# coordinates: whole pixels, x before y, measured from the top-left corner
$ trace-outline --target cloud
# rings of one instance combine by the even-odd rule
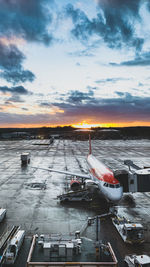
[[[132,60],[124,61],[118,64],[118,63],[111,62],[110,65],[115,66],[130,66],[128,67],[133,66],[149,66],[150,64],[150,52],[146,52],[144,53],[143,53],[137,56],[133,59]]]
[[[21,99],[19,95],[13,95],[13,96],[7,99],[7,101],[5,101],[5,105],[9,105],[13,102],[18,103],[24,103],[25,101]]]
[[[62,121],[61,112],[57,118],[55,114],[52,115],[48,114],[38,114],[38,113],[33,115],[31,114],[18,114],[14,113],[0,112],[0,124],[4,125],[6,127],[12,125],[14,128],[15,124],[17,128],[18,124],[21,127],[23,127],[29,124],[30,124],[32,128],[33,125],[47,125],[60,124],[64,123]],[[28,111],[27,109],[23,109],[21,110]],[[61,122],[60,120],[61,117]]]
[[[11,82],[14,84],[21,83],[19,82],[24,82],[28,81],[31,82],[35,79],[35,75],[30,71],[28,70],[24,70],[22,66],[23,61],[25,58],[24,54],[14,45],[10,45],[8,46],[0,42],[0,67],[1,71],[0,73],[0,77],[4,78],[6,81]]]
[[[20,67],[22,63],[25,58],[25,57],[21,51],[14,45],[10,45],[8,46],[6,45],[2,42],[0,42],[0,66],[5,69],[10,70],[13,68],[18,68],[18,66]]]
[[[27,70],[23,70],[22,68],[14,71],[3,71],[5,72],[1,73],[1,77],[2,77],[8,82],[12,82],[10,83],[16,84],[22,82],[22,83],[27,82],[25,81],[32,82],[35,78],[35,76],[31,71]]]
[[[10,93],[14,94],[27,95],[32,93],[30,92],[22,86],[10,87],[4,86],[0,86],[0,91],[4,93],[10,92]]]
[[[83,92],[76,90],[75,91],[71,91],[69,92],[69,96],[67,97],[66,102],[71,103],[73,104],[71,105],[77,105],[75,104],[80,103],[92,100],[92,99],[94,95],[93,91],[91,90],[90,90],[86,93],[87,92]]]
[[[115,83],[119,81],[125,80],[129,80],[129,78],[125,78],[118,77],[114,78],[110,78],[98,80],[95,81],[95,83],[99,84],[103,84],[111,82],[109,83]]]
[[[67,94],[62,94],[60,95],[62,96],[57,99],[65,103],[72,103],[73,106],[79,104],[85,103],[91,101],[92,101],[94,94],[91,88],[91,86],[88,91],[89,92],[83,92],[76,90],[72,90],[66,95]],[[53,104],[50,102],[44,102],[40,103],[41,108],[42,107],[46,107],[47,108],[52,107]],[[54,104],[55,106],[55,103]]]
[[[52,113],[45,112],[45,113],[30,114],[29,112],[26,114],[19,114],[3,112],[0,113],[0,123],[3,125],[19,125],[21,126],[29,124],[32,125],[57,125],[78,123],[80,121],[85,120],[96,123],[102,123],[133,122],[138,121],[148,122],[150,113],[150,97],[140,97],[134,96],[127,92],[120,94],[115,98],[110,98],[106,99],[102,98],[89,98],[86,102],[77,100],[76,104],[69,102],[70,97],[66,97],[66,101],[62,103],[52,103],[53,107],[56,111],[61,109],[65,112],[58,112],[56,117],[56,112]]]
[[[91,50],[91,47],[88,47],[87,49],[75,51],[76,52],[69,52],[68,54],[69,56],[80,57],[94,57],[94,53],[92,53],[88,50]]]
[[[149,121],[150,109],[150,97],[142,97],[134,96],[127,92],[123,93],[115,91],[118,97],[112,98],[97,98],[91,97],[85,102],[78,100],[74,103],[70,101],[70,96],[65,102],[61,103],[53,103],[53,105],[57,106],[65,111],[63,115],[64,119],[67,118],[74,119],[78,116],[78,121],[81,119],[90,119],[99,123],[102,122],[125,122],[125,121],[129,122],[137,120],[138,121],[142,120],[143,121]]]
[[[27,111],[28,111],[28,108],[23,107],[22,110]]]
[[[123,92],[116,91],[115,93],[119,96],[121,97],[125,95],[124,94]]]
[[[118,11],[118,8],[120,12],[123,12],[123,10],[128,10],[129,13],[129,11],[136,16],[138,16],[138,13],[141,2],[141,0],[131,0],[133,1],[127,0],[96,0],[97,4],[104,9],[109,8],[117,8]]]
[[[89,86],[89,84],[86,88],[90,91],[94,91],[100,88],[97,87],[95,86]]]
[[[52,15],[50,12],[50,8],[54,1],[52,0],[32,0],[28,1],[22,0],[0,0],[0,40],[9,40],[9,42],[4,42],[0,41],[0,67],[1,71],[0,73],[0,77],[4,79],[8,82],[15,84],[27,82],[31,82],[35,79],[35,75],[29,70],[24,70],[22,65],[25,58],[24,54],[18,49],[16,45],[10,44],[12,40],[17,39],[25,40],[28,42],[38,42],[42,43],[46,45],[50,45],[53,39],[53,37],[49,30],[48,26],[52,23]]]
[[[98,10],[97,14],[95,18],[89,19],[85,13],[81,9],[77,9],[71,4],[66,5],[66,14],[71,17],[74,27],[73,25],[72,33],[75,37],[81,41],[87,42],[90,36],[95,34],[102,38],[107,45],[111,48],[120,48],[124,44],[128,46],[134,47],[138,51],[140,51],[143,45],[144,39],[137,36],[134,25],[136,21],[140,21],[140,17],[139,12],[141,1],[139,0],[126,1],[124,0],[111,0],[113,1],[105,0],[97,1],[98,5]]]
[[[147,2],[147,8],[149,11],[150,13],[150,2],[148,0]]]
[[[44,102],[40,103],[41,108],[42,107],[49,108],[53,105],[52,104],[47,102]]]
[[[139,87],[143,87],[145,85],[143,83],[139,82],[138,85]]]
[[[53,39],[51,35],[48,30],[48,24],[52,22],[52,16],[49,11],[50,5],[54,1],[50,0],[32,0],[28,1],[22,0],[10,0],[8,1],[4,0],[0,0],[0,35],[10,38],[13,36],[20,37],[28,41],[41,42],[45,44],[45,45],[49,45]]]

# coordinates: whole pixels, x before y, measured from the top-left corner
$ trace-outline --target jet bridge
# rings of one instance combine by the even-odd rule
[[[115,176],[123,187],[123,192],[133,192],[131,193],[140,192],[150,192],[150,167],[142,168],[141,168],[132,162],[134,161],[129,160],[125,160],[124,163],[126,165],[130,168],[129,169],[128,171],[124,170],[120,171],[118,170],[114,172]]]

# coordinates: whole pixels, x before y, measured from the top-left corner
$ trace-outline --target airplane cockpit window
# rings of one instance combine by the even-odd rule
[[[120,187],[120,183],[113,185],[115,184],[109,184],[105,182],[103,185],[103,186],[113,188],[119,188]]]

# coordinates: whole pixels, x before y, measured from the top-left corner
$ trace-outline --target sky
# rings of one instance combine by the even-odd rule
[[[78,126],[102,126],[106,127],[127,126],[150,126],[150,4],[150,0],[33,0],[0,0],[0,127],[28,127],[73,125]]]

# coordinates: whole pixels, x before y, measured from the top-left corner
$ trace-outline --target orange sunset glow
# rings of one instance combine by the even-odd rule
[[[86,122],[83,122],[76,124],[71,125],[75,128],[81,128],[86,129],[100,127],[104,128],[107,127],[105,128],[114,127],[125,127],[140,126],[150,126],[150,122],[142,122],[136,121],[138,122],[133,122],[129,123],[125,122],[113,123],[95,123],[91,124]]]
[[[109,123],[94,123],[82,122],[74,124],[56,124],[44,123],[46,124],[38,123],[33,124],[31,123],[16,123],[8,124],[6,123],[0,126],[0,128],[6,128],[4,127],[13,128],[33,128],[50,127],[61,127],[70,126],[74,128],[85,129],[95,128],[99,127],[104,128],[123,127],[135,127],[140,126],[138,127],[143,126],[147,127],[150,126],[150,122],[144,122],[136,121],[138,122],[134,122],[128,123],[129,122]]]

